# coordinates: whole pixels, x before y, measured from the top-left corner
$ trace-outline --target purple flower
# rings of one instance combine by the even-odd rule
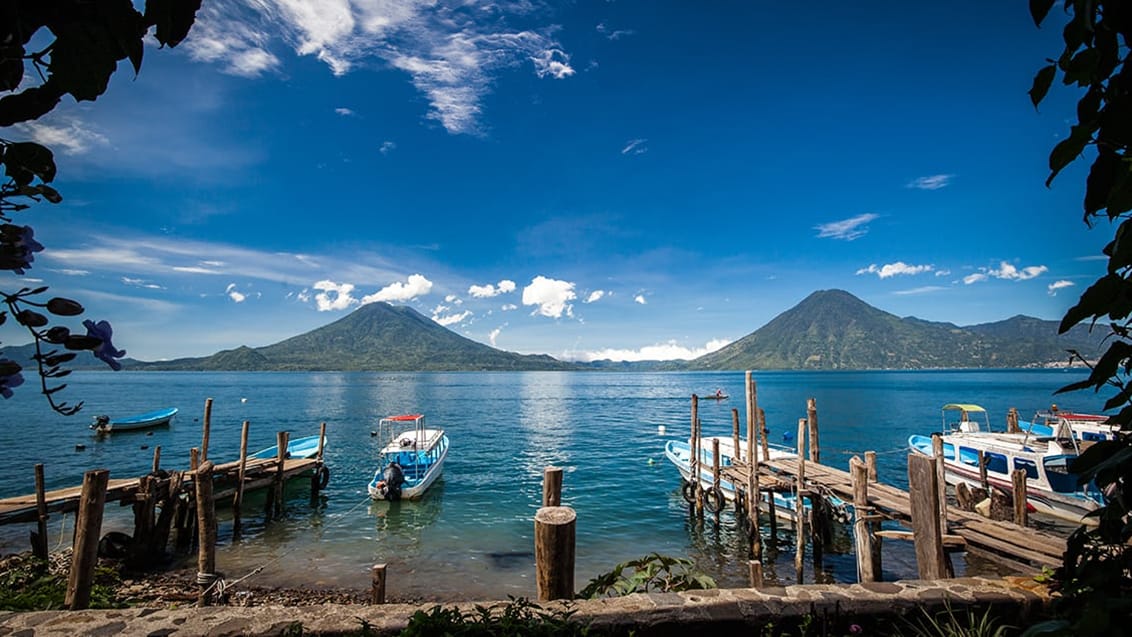
[[[19,274],[25,274],[25,268],[29,268],[34,260],[34,252],[42,251],[45,247],[34,239],[34,232],[31,226],[18,226],[10,224],[4,224],[0,229],[3,243],[7,245],[3,252],[3,268],[11,270]]]
[[[863,628],[857,624],[851,624],[849,627],[850,634],[860,634],[863,632]]]
[[[126,350],[117,350],[112,343],[112,327],[106,320],[95,322],[88,319],[83,321],[83,325],[87,328],[87,336],[100,339],[103,343],[92,350],[94,356],[107,363],[115,371],[121,370],[121,363],[114,359],[125,357]]]
[[[21,373],[17,372],[16,373],[0,376],[0,394],[6,399],[11,398],[13,394],[12,388],[16,387],[23,384],[24,380]]]

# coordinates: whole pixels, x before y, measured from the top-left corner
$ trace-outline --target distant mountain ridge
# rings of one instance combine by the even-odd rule
[[[1019,315],[1004,321],[964,327],[910,317],[901,318],[873,307],[844,290],[823,290],[814,293],[761,328],[721,349],[691,361],[687,368],[707,370],[738,369],[909,369],[932,368],[999,368],[1040,366],[1068,361],[1067,349],[1076,349],[1086,356],[1096,358],[1103,335],[1091,333],[1082,325],[1061,336],[1057,335],[1058,323]]]
[[[1045,366],[1068,362],[1066,350],[1073,349],[1094,360],[1100,353],[1105,329],[1092,334],[1082,325],[1059,337],[1057,322],[1020,315],[1002,321],[964,327],[910,317],[901,318],[876,308],[843,290],[817,291],[764,326],[721,349],[691,361],[658,361],[573,363],[542,355],[526,355],[499,350],[459,335],[409,307],[370,303],[327,325],[268,346],[254,348],[243,346],[204,357],[155,362],[124,360],[127,369],[223,371],[519,371],[548,370],[655,371],[684,370],[806,369],[823,370],[953,368],[1004,368]],[[30,367],[34,344],[4,348],[0,353]],[[106,369],[102,362],[89,355],[76,358],[74,369]]]

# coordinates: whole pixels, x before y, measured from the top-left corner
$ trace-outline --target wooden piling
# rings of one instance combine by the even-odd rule
[[[761,435],[760,441],[761,439],[762,452],[764,461],[769,461],[769,449],[768,440],[769,434],[766,423],[765,411],[761,408],[757,408],[759,428]]]
[[[139,568],[148,562],[155,524],[156,502],[156,476],[147,475],[140,478],[137,492],[135,496],[133,505],[134,527],[129,549],[129,562],[132,567]]]
[[[211,593],[217,577],[215,571],[216,527],[215,504],[213,497],[213,462],[205,460],[198,468],[194,476],[194,484],[196,489],[197,525],[199,535],[197,584],[199,588],[198,597],[198,606],[211,606]]]
[[[277,468],[273,478],[271,488],[267,498],[267,509],[266,516],[270,519],[283,514],[284,504],[284,488],[285,484],[284,475],[285,462],[289,440],[289,433],[281,430],[277,435]]]
[[[371,567],[371,603],[377,605],[385,603],[386,591],[386,573],[387,565],[383,563],[376,564]]]
[[[703,511],[703,503],[702,490],[699,483],[700,469],[700,424],[698,414],[698,395],[692,393],[691,400],[691,415],[690,460],[690,476],[692,487],[694,512],[698,517],[702,517]]]
[[[877,455],[875,451],[865,451],[865,464],[868,474],[868,481],[872,483],[878,483],[877,459]]]
[[[82,484],[71,567],[65,597],[65,606],[70,610],[80,610],[88,607],[95,569],[109,475],[109,471],[104,469],[86,471]]]
[[[747,439],[746,456],[748,464],[747,497],[747,515],[750,526],[750,535],[749,539],[751,554],[757,562],[762,560],[762,542],[759,521],[760,494],[758,473],[759,465],[755,444],[758,437],[757,422],[757,410],[756,385],[751,371],[747,370],[745,374],[745,386],[747,429]],[[737,448],[736,454],[740,454]]]
[[[820,464],[820,449],[818,433],[818,420],[816,403],[816,399],[811,397],[807,402],[807,421],[809,440],[809,460]]]
[[[873,509],[868,502],[868,489],[869,479],[867,466],[855,457],[850,460],[850,471],[853,490],[854,512],[854,522],[853,531],[857,564],[858,582],[872,582],[879,581],[880,571],[874,568],[877,561],[873,557],[878,551],[869,521],[869,517],[873,514]]]
[[[184,476],[183,472],[175,472],[170,476],[167,489],[161,504],[161,512],[157,519],[148,552],[152,555],[156,555],[165,551],[176,513],[179,509],[181,487]]]
[[[37,530],[32,536],[31,541],[33,553],[37,558],[45,561],[48,557],[48,536],[47,523],[48,517],[45,493],[45,484],[44,467],[42,463],[38,463],[34,467],[37,520]]]
[[[549,466],[544,469],[542,504],[543,507],[554,507],[561,506],[561,498],[563,479],[563,469],[559,467]]]
[[[945,467],[944,449],[942,435],[938,433],[932,433],[933,463],[936,479],[939,503],[939,513],[941,533],[947,534],[948,530],[947,505],[946,494]]]
[[[977,459],[979,467],[980,477],[980,483],[983,489],[990,493],[990,489],[987,472],[987,459],[984,450],[978,448],[977,453]]]
[[[739,461],[743,456],[743,451],[740,446],[740,417],[738,408],[731,408],[732,420],[732,425],[733,461]],[[735,485],[734,507],[737,514],[742,512],[742,508],[743,492],[739,485]]]
[[[713,497],[719,497],[719,509],[713,512],[714,519],[718,524],[720,512],[722,511],[724,502],[720,485],[721,484],[720,465],[720,442],[718,437],[712,437],[712,485]]]
[[[190,448],[190,471],[196,471],[199,466],[200,462],[200,453],[198,448]]]
[[[947,569],[945,565],[946,558],[942,538],[943,531],[940,526],[939,507],[939,493],[934,462],[932,458],[918,454],[908,454],[909,501],[919,579],[941,579],[946,577]]]
[[[749,560],[748,563],[750,587],[755,588],[760,588],[764,586],[764,581],[762,568],[762,564],[760,560]]]
[[[805,543],[805,510],[804,506],[805,478],[805,442],[807,421],[804,417],[798,420],[797,443],[798,473],[796,478],[795,491],[795,526],[796,542],[795,565],[799,585],[803,582],[804,551]]]
[[[1027,477],[1025,469],[1016,469],[1012,472],[1013,500],[1013,520],[1015,524],[1022,526],[1028,526],[1028,510],[1027,506],[1028,490],[1026,481]]]
[[[233,498],[232,508],[233,512],[233,538],[238,540],[241,535],[242,531],[242,504],[244,492],[248,446],[248,439],[250,424],[246,419],[242,424],[240,453],[237,474],[237,481]]]
[[[205,404],[204,413],[202,421],[202,429],[201,460],[202,462],[207,459],[210,432],[211,416],[213,398],[207,398]]]
[[[322,486],[321,482],[324,475],[328,476],[328,471],[323,461],[323,456],[325,439],[326,423],[322,422],[320,426],[318,444],[316,455],[316,464],[311,477],[311,507],[317,507],[319,503],[319,496]]]
[[[159,445],[154,448],[153,459],[151,473],[156,474],[160,471],[161,446]]]
[[[826,531],[827,516],[824,498],[818,491],[810,490],[810,510],[808,518],[812,559],[815,574],[820,571],[823,563],[824,548],[828,535]]]
[[[572,599],[574,595],[575,542],[576,532],[576,513],[571,507],[543,507],[538,510],[535,517],[536,588],[539,602],[560,599]]]
[[[1007,433],[1018,433],[1020,432],[1018,411],[1016,407],[1011,407],[1007,414]]]

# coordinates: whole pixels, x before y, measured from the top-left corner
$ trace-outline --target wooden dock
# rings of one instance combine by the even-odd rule
[[[993,520],[953,507],[947,507],[948,533],[962,537],[968,550],[978,551],[1023,568],[1060,566],[1066,547],[1066,539],[1036,529]],[[884,516],[910,527],[911,519],[911,505],[908,493],[898,488],[880,483],[870,483],[868,489],[868,503]],[[810,461],[805,462],[805,479],[807,483],[826,489],[846,501],[851,502],[854,496],[850,473]],[[760,481],[778,478],[794,479],[798,472],[798,459],[783,459],[777,461],[759,462]],[[744,462],[723,469],[724,478],[736,484],[746,484],[750,466]]]
[[[38,519],[37,496],[32,494],[0,499],[0,525],[31,522]],[[245,466],[244,491],[267,487],[273,482],[278,471],[278,462],[275,458],[265,459],[248,459]],[[81,497],[81,485],[44,492],[46,511],[50,513],[67,513],[77,511]],[[238,480],[239,460],[214,466],[213,472],[215,487],[214,498],[219,501],[230,498],[234,495]],[[141,477],[121,479],[110,479],[106,494],[106,502],[120,502],[124,506],[135,503],[140,496]],[[316,458],[288,458],[284,460],[283,473],[284,480],[315,471],[322,463]],[[191,492],[195,471],[187,470],[183,472],[182,489]]]

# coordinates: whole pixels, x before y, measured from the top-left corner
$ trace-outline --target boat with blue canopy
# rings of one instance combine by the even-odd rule
[[[106,415],[95,416],[89,428],[100,434],[115,432],[149,429],[169,425],[178,412],[178,408],[172,407],[121,418],[111,418]]]

